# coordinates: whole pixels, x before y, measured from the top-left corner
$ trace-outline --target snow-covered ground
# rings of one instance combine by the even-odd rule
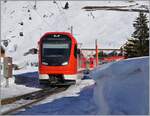
[[[39,103],[34,105],[32,108],[28,108],[23,111],[15,113],[21,115],[25,114],[32,115],[36,114],[41,115],[53,115],[53,114],[57,115],[61,114],[65,115],[69,114],[70,115],[76,115],[80,114],[84,115],[107,114],[113,114],[113,115],[117,114],[126,115],[126,114],[133,115],[144,115],[149,113],[149,57],[141,57],[137,58],[128,59],[107,64],[101,65],[94,69],[90,74],[91,79],[85,79],[80,81],[75,85],[71,86],[67,91],[56,94],[49,97],[43,101]],[[10,83],[8,88],[5,88],[5,83],[2,84],[1,89],[1,99],[18,95],[38,90],[41,89],[37,82],[37,72],[33,74],[33,72],[21,74],[21,72],[17,72],[23,77],[18,77],[21,79],[25,78],[23,83],[18,84],[14,82],[15,78],[14,77],[10,79]],[[2,110],[6,109],[6,107],[2,107]],[[9,105],[7,105],[7,109],[9,109]],[[15,107],[15,105],[12,106]]]
[[[93,100],[93,96],[94,80],[88,79],[90,80],[82,80],[79,84],[75,85],[72,86],[67,89],[68,90],[55,95],[53,95],[49,97],[43,101],[35,105],[31,108],[28,108],[24,111],[22,111],[15,114],[20,115],[83,115],[87,114],[88,115],[97,114],[97,108]]]
[[[123,61],[119,61],[114,63],[112,63],[98,67],[91,74],[94,78],[96,82],[96,86],[94,92],[94,96],[95,102],[99,108],[100,110],[100,114],[117,114],[122,115],[126,114],[131,115],[145,115],[149,113],[149,57],[138,57],[140,58],[136,58],[128,59]]]
[[[6,80],[5,79],[1,79],[3,80],[3,83],[1,83],[1,88],[0,97],[1,99],[15,97],[16,96],[25,94],[31,92],[36,91],[41,89],[42,88],[33,87],[33,84],[31,88],[31,85],[30,87],[25,85],[26,84],[17,84],[13,81],[15,81],[15,77],[13,77],[9,79],[9,85],[10,86],[6,87]]]
[[[149,112],[149,73],[148,75],[149,67],[149,57],[142,57],[138,58],[134,58],[102,65],[93,70],[90,75],[95,80],[91,79],[87,79],[81,80],[78,84],[70,86],[66,91],[53,95],[47,98],[39,103],[34,105],[31,107],[19,112],[14,114],[23,115],[36,115],[34,114],[43,115],[98,115],[103,114],[114,115],[118,114],[125,115],[147,115]]]
[[[38,71],[37,67],[25,66],[23,69],[14,71],[13,69],[13,76],[10,78],[8,78],[8,82],[9,84],[7,88],[6,84],[7,86],[6,82],[6,78],[4,78],[3,73],[3,68],[2,68],[0,76],[0,88],[1,86],[0,91],[1,91],[0,93],[0,97],[1,99],[14,97],[20,95],[35,91],[40,90],[42,86],[39,85],[38,80],[37,69]]]

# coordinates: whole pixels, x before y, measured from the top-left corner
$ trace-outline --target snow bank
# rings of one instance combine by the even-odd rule
[[[96,86],[94,92],[94,98],[95,102],[99,108],[99,113],[102,114],[119,114],[140,115],[144,115],[149,113],[149,62],[149,57],[140,57],[138,58],[134,58],[108,64],[106,64],[95,69],[91,74],[96,81]]]

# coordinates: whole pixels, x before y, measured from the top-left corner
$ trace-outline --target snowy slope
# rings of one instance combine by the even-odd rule
[[[73,34],[77,39],[79,43],[83,43],[82,48],[94,48],[94,42],[97,38],[99,43],[100,48],[120,48],[130,36],[133,31],[132,24],[136,17],[137,17],[138,13],[130,12],[104,11],[106,10],[88,12],[82,9],[85,6],[92,5],[107,6],[117,6],[115,5],[125,6],[134,5],[134,7],[138,7],[143,4],[147,5],[149,3],[145,1],[138,1],[138,5],[134,2],[130,3],[125,1],[110,1],[112,2],[106,1],[69,1],[69,6],[70,8],[66,10],[62,9],[66,2],[64,1],[58,1],[54,4],[53,1],[38,1],[36,10],[33,9],[34,1],[8,1],[5,3],[1,1],[1,6],[2,6],[1,10],[2,18],[1,16],[2,26],[1,30],[2,34],[2,40],[9,39],[10,43],[6,49],[8,55],[12,56],[14,62],[20,63],[20,65],[24,65],[21,63],[27,62],[27,59],[31,59],[34,57],[33,61],[37,60],[37,56],[33,55],[26,57],[22,55],[31,48],[37,47],[37,43],[39,39],[45,32],[50,31],[70,31],[70,26],[73,26]],[[19,32],[23,32],[23,36],[19,36]],[[23,25],[19,24],[23,21]],[[31,20],[28,18],[31,17]]]
[[[149,112],[149,57],[140,57],[138,58],[134,58],[114,63],[107,64],[100,67],[94,70],[91,75],[95,79],[96,83],[96,86],[94,91],[94,95],[96,103],[100,110],[99,113],[102,114],[112,114],[116,115],[117,114],[124,115],[128,114],[129,115],[147,115]]]

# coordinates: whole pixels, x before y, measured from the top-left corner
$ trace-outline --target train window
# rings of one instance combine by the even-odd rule
[[[74,48],[74,55],[76,59],[77,57],[77,43]]]
[[[64,44],[66,43],[62,44],[64,43],[60,44],[50,44],[44,43],[43,46],[43,48],[53,48],[57,49],[61,48],[68,49],[69,48],[69,44]]]
[[[51,35],[44,37],[44,38],[42,42],[42,47],[41,45],[42,49],[41,51],[42,53],[42,63],[47,65],[50,66],[54,66],[67,65],[68,60],[69,62],[71,47],[71,39],[64,35],[65,36],[59,35],[60,36],[54,35],[56,36],[52,35]]]

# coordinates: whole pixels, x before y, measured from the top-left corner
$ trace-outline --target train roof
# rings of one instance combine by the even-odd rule
[[[39,42],[38,43],[42,40],[43,40],[43,37],[50,34],[55,34],[66,35],[72,40],[76,42],[77,42],[74,36],[69,32],[47,32],[45,33],[44,33],[42,37],[41,37]]]

